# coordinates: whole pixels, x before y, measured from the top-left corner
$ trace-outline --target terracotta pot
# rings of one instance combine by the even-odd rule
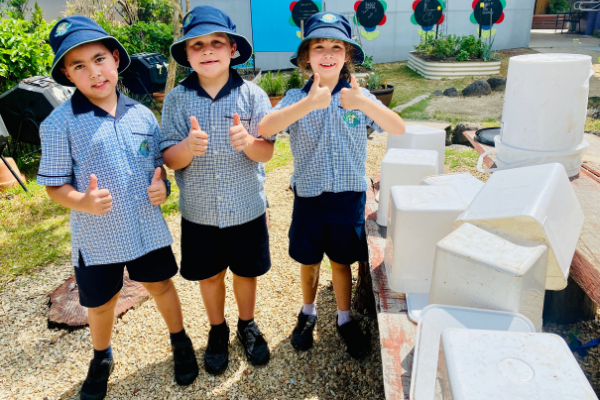
[[[153,93],[153,96],[154,100],[160,101],[164,101],[165,95],[165,93],[163,92],[156,92],[158,93]]]
[[[0,191],[10,188],[14,187],[19,186],[19,184],[10,171],[2,161],[0,161]],[[26,181],[25,176],[21,174],[14,160],[10,157],[6,157],[6,159],[10,165],[13,170],[19,175],[23,183],[27,182]]]
[[[284,96],[282,94],[281,96],[277,96],[269,97],[269,99],[272,105],[272,107],[275,107]]]
[[[386,89],[380,89],[371,91],[372,94],[386,106],[386,107],[390,105],[392,100],[394,90],[394,86],[390,85],[386,85]]]

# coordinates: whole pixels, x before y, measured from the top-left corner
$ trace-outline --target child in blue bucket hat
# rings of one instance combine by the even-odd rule
[[[114,367],[111,339],[115,308],[122,288],[125,266],[131,280],[140,282],[154,298],[170,332],[177,384],[188,385],[194,381],[199,371],[192,343],[184,331],[181,307],[176,289],[171,279],[179,270],[171,247],[172,239],[160,207],[169,194],[169,186],[158,145],[159,127],[152,111],[115,90],[119,74],[129,66],[129,56],[121,44],[90,19],[80,16],[71,16],[59,20],[50,32],[49,40],[55,54],[51,72],[53,78],[60,84],[77,88],[70,100],[56,108],[40,127],[42,155],[37,182],[46,186],[49,196],[58,203],[71,209],[72,256],[81,306],[88,307],[88,318],[94,353],[80,396],[81,400],[97,400],[106,397],[108,379]]]
[[[313,346],[313,331],[318,317],[315,304],[320,265],[325,253],[331,262],[333,285],[338,307],[337,330],[346,343],[348,353],[355,358],[362,358],[369,350],[369,341],[356,321],[350,317],[352,277],[350,265],[357,261],[368,261],[364,211],[368,184],[365,169],[367,153],[367,126],[396,135],[404,134],[405,126],[399,115],[385,107],[367,90],[358,86],[352,74],[355,64],[363,63],[364,53],[360,46],[351,39],[351,26],[343,15],[331,12],[320,12],[310,17],[305,24],[305,37],[290,61],[302,69],[313,73],[312,79],[301,89],[290,90],[270,114],[261,121],[258,128],[261,135],[267,137],[289,128],[291,150],[295,160],[291,183],[295,196],[292,221],[289,233],[289,255],[301,265],[301,280],[303,296],[303,305],[291,338],[292,345],[299,350],[307,350]]]
[[[225,302],[226,292],[224,280],[228,268],[233,273],[233,288],[238,307],[237,336],[243,345],[248,360],[255,365],[265,364],[271,359],[268,345],[254,319],[256,299],[257,277],[266,273],[271,267],[268,232],[265,217],[267,202],[264,186],[266,176],[263,163],[271,159],[274,149],[274,138],[264,139],[259,136],[257,130],[258,123],[272,108],[265,92],[252,83],[244,81],[231,66],[245,63],[252,56],[252,47],[246,38],[236,32],[236,26],[226,13],[212,6],[197,6],[183,18],[184,36],[171,46],[171,54],[178,64],[193,68],[194,72],[185,79],[167,95],[164,102],[160,147],[167,165],[174,170],[180,192],[179,208],[182,215],[181,252],[181,276],[191,281],[199,281],[201,294],[211,326],[204,361],[206,371],[212,374],[221,374],[227,369],[229,357],[229,330],[225,317]]]

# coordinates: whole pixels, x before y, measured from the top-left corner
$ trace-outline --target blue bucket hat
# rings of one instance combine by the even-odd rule
[[[224,11],[212,6],[203,5],[194,7],[183,19],[184,36],[173,44],[170,49],[171,54],[178,64],[185,67],[192,68],[187,59],[186,46],[186,40],[214,33],[224,33],[233,39],[237,46],[237,50],[231,61],[230,66],[243,64],[251,58],[253,50],[249,41],[243,36],[236,33],[236,25]]]
[[[51,70],[51,77],[58,83],[64,86],[75,86],[72,82],[71,83],[57,66],[68,51],[82,44],[103,40],[111,42],[114,48],[118,50],[120,60],[118,70],[119,74],[123,72],[130,64],[130,59],[128,53],[118,40],[110,35],[94,21],[84,16],[70,16],[61,19],[55,24],[50,33],[49,38],[50,44],[55,54],[55,56]]]
[[[355,47],[353,59],[354,64],[359,65],[364,62],[364,52],[359,44],[352,40],[351,33],[351,26],[347,19],[342,14],[331,12],[320,12],[313,15],[305,22],[304,29],[304,38],[301,42],[295,54],[290,58],[290,62],[297,67],[297,55],[304,43],[312,39],[330,39],[341,40]]]

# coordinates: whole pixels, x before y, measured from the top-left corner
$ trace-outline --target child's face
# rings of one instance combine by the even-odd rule
[[[111,53],[105,45],[100,42],[93,42],[76,47],[65,54],[63,67],[60,69],[66,76],[86,97],[99,100],[104,99],[114,94],[118,78],[119,53],[116,49]]]
[[[311,69],[315,73],[319,73],[321,79],[331,79],[338,78],[346,60],[346,53],[345,44],[343,41],[331,39],[326,39],[320,41],[312,40],[309,47],[309,61]]]
[[[220,33],[215,33],[187,40],[186,45],[187,58],[191,66],[200,76],[208,78],[213,78],[222,74],[229,69],[231,59],[235,53],[236,49],[236,44],[231,45],[227,35]]]

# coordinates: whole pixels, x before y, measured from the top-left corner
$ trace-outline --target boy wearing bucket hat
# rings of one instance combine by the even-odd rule
[[[305,24],[305,37],[301,42],[297,52],[289,61],[303,69],[313,73],[313,79],[301,89],[289,91],[272,112],[261,121],[258,128],[261,136],[268,137],[289,127],[291,149],[294,159],[294,170],[291,181],[295,196],[290,235],[289,255],[301,264],[301,281],[303,296],[303,305],[291,338],[292,345],[299,350],[307,350],[313,346],[313,332],[317,319],[315,300],[318,286],[319,270],[323,255],[327,254],[331,262],[333,286],[338,307],[337,330],[345,341],[349,355],[359,359],[367,353],[369,341],[355,320],[350,317],[350,306],[352,278],[350,265],[356,261],[368,261],[364,214],[367,186],[365,164],[367,153],[367,137],[366,126],[395,135],[404,134],[404,122],[396,113],[388,109],[365,89],[360,89],[351,74],[354,65],[363,63],[364,54],[360,46],[351,39],[351,27],[345,17],[338,13],[320,12],[310,17]]]
[[[94,355],[81,390],[81,400],[103,399],[107,391],[107,383],[114,366],[110,343],[116,304],[122,287],[125,266],[131,279],[140,282],[154,298],[170,332],[177,384],[186,385],[193,383],[199,371],[191,340],[184,331],[180,300],[171,278],[178,269],[171,247],[172,239],[160,208],[169,192],[158,144],[159,126],[151,111],[117,91],[118,74],[129,66],[129,57],[123,46],[93,21],[80,15],[62,18],[51,30],[49,40],[55,54],[51,75],[60,84],[77,88],[70,100],[57,107],[41,125],[42,156],[37,182],[46,186],[50,198],[71,209],[72,255],[81,306],[87,307]]]
[[[161,147],[166,164],[174,170],[180,191],[180,209],[182,216],[181,244],[182,248],[181,275],[186,279],[199,282],[201,294],[211,326],[204,362],[207,373],[220,374],[226,370],[228,363],[229,329],[225,320],[225,277],[228,267],[233,274],[233,288],[238,307],[237,336],[243,345],[248,360],[255,365],[267,364],[271,355],[268,346],[254,319],[257,277],[266,273],[271,267],[268,232],[265,217],[267,201],[263,186],[266,176],[262,163],[271,159],[274,150],[273,139],[266,140],[258,136],[257,124],[272,109],[266,93],[252,83],[244,81],[231,66],[245,63],[251,57],[252,47],[246,38],[236,33],[236,27],[227,14],[212,6],[198,6],[189,12],[183,19],[184,36],[171,46],[171,55],[181,66],[193,68],[193,72],[165,97],[163,112]]]

